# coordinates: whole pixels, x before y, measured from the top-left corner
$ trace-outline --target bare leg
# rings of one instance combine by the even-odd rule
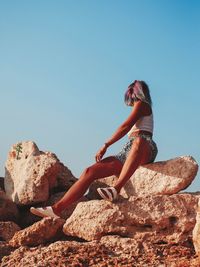
[[[147,140],[146,140],[143,138],[139,137],[135,139],[132,145],[131,149],[125,162],[122,169],[119,177],[114,187],[117,190],[118,194],[123,186],[124,186],[131,176],[140,165],[146,164],[149,162],[151,155],[151,148]]]
[[[119,176],[120,173],[122,169],[123,165],[119,160],[112,156],[110,156],[96,163],[85,169],[78,180],[65,194],[59,201],[52,206],[53,211],[58,215],[68,206],[82,197],[89,187],[92,182],[97,179],[102,178],[113,175],[115,175]]]

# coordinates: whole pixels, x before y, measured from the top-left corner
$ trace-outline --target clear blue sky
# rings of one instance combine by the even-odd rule
[[[158,145],[159,149],[157,160],[165,160],[183,155],[192,155],[200,164],[200,92],[199,88],[200,66],[200,2],[185,0],[135,0],[130,1],[108,0],[62,0],[36,0],[24,1],[6,0],[0,2],[0,90],[1,102],[0,109],[1,127],[0,150],[0,175],[4,177],[4,165],[11,145],[24,140],[34,140],[41,150],[54,152],[65,165],[78,177],[83,169],[93,163],[95,154],[101,146],[114,132],[130,113],[131,109],[124,104],[123,99],[127,85],[135,79],[143,79],[149,84],[153,101],[155,124],[154,138]],[[117,153],[127,138],[126,136],[109,149],[106,156]],[[189,191],[196,191],[200,190],[199,172]]]

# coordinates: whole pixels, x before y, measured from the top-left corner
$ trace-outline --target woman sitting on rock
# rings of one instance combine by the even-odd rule
[[[100,196],[104,199],[112,201],[116,199],[121,189],[126,183],[138,167],[141,165],[153,162],[155,160],[157,153],[157,147],[155,143],[152,139],[153,131],[153,121],[152,104],[149,89],[146,83],[143,81],[136,80],[129,85],[125,95],[125,103],[129,106],[133,107],[131,112],[127,119],[123,122],[112,136],[100,149],[95,156],[96,162],[84,170],[80,177],[58,202],[57,202],[52,206],[41,208],[32,208],[30,209],[32,213],[42,217],[50,216],[51,217],[60,217],[62,211],[68,207],[72,203],[80,199],[88,189],[92,182],[98,179],[114,175],[118,177],[118,179],[113,187],[99,188],[97,190]],[[129,139],[118,154],[101,159],[111,145],[126,135],[128,135]]]

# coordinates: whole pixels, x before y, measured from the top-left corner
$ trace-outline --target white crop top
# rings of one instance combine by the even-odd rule
[[[150,115],[141,117],[133,126],[129,132],[127,134],[129,138],[130,136],[133,132],[137,132],[141,130],[146,131],[153,133],[153,125],[154,127],[153,118],[153,113]]]

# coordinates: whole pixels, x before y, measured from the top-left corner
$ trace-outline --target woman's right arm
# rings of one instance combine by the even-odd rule
[[[149,112],[149,105],[141,101],[136,101],[138,102],[135,102],[134,106],[130,114],[126,120],[120,125],[110,139],[105,142],[103,147],[98,151],[95,157],[97,162],[101,160],[101,159],[105,153],[108,147],[120,139],[125,135],[126,135],[131,128],[136,122],[141,117],[145,115],[146,115],[147,112]]]
[[[149,105],[141,101],[136,101],[138,102],[135,102],[134,106],[130,114],[126,120],[122,123],[109,140],[104,143],[108,146],[107,147],[111,145],[120,139],[125,135],[128,133],[128,132],[137,121],[139,119],[147,113],[147,108],[149,111]]]

